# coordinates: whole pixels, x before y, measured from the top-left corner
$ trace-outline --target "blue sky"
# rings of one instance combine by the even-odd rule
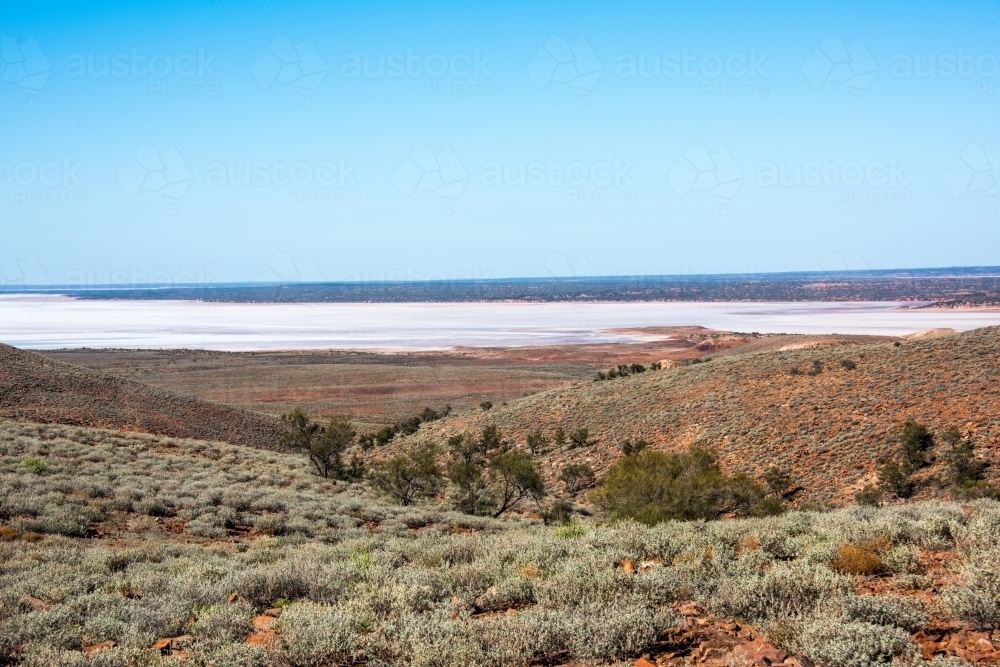
[[[505,3],[501,8],[469,3],[4,3],[0,131],[0,283],[136,284],[257,280],[348,280],[813,270],[1000,264],[997,148],[1000,141],[1000,2],[825,3],[821,8],[773,4]]]

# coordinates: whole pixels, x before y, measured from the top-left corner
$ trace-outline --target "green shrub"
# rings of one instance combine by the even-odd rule
[[[670,520],[716,519],[727,513],[751,515],[762,506],[763,492],[755,482],[743,474],[728,476],[719,469],[714,455],[705,450],[691,447],[687,452],[672,454],[647,449],[637,454],[624,457],[610,468],[602,484],[592,497],[616,519],[630,518],[648,525]]]
[[[861,506],[876,507],[881,503],[882,492],[878,487],[871,485],[867,485],[854,494],[855,502]]]
[[[909,598],[865,595],[846,596],[838,601],[838,608],[841,615],[849,621],[858,621],[876,625],[893,626],[912,633],[920,629],[927,621],[927,616],[921,611],[917,602]]]
[[[571,493],[576,493],[592,485],[594,481],[595,477],[593,470],[587,464],[571,464],[564,467],[560,472],[559,479],[565,483],[567,490]]]
[[[390,496],[403,506],[409,505],[419,496],[432,496],[440,487],[442,474],[437,463],[438,449],[433,443],[427,443],[412,447],[409,451],[373,465],[369,478],[373,486],[383,494]]]
[[[22,460],[22,465],[29,470],[37,474],[40,474],[48,471],[48,465],[45,460],[33,457],[29,457]]]
[[[570,448],[579,448],[588,446],[594,443],[590,439],[589,429],[582,427],[573,431],[569,436]]]
[[[895,658],[915,649],[908,633],[899,628],[860,622],[831,622],[827,619],[819,619],[802,624],[792,648],[802,652],[818,664],[828,667],[870,667],[874,665],[890,665]]]
[[[910,468],[891,461],[883,465],[879,471],[879,482],[881,487],[887,492],[899,498],[908,498],[914,493],[914,485],[911,479]]]
[[[929,455],[934,445],[934,434],[925,426],[913,421],[907,421],[903,426],[900,432],[899,437],[905,461],[912,467],[921,467],[927,464]]]

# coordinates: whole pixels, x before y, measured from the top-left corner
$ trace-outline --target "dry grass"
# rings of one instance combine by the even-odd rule
[[[184,636],[172,644],[198,666],[310,666],[358,663],[413,666],[490,665],[498,667],[577,661],[603,664],[664,651],[692,628],[734,619],[822,666],[886,664],[894,658],[920,662],[908,633],[925,622],[927,610],[992,628],[1000,619],[1000,578],[985,564],[996,563],[1000,504],[986,500],[968,505],[925,503],[878,509],[857,508],[830,513],[795,512],[779,517],[708,523],[667,523],[651,528],[628,522],[605,527],[586,519],[554,529],[528,517],[492,520],[455,514],[433,502],[408,509],[383,504],[362,486],[330,483],[311,474],[305,461],[293,456],[221,444],[126,433],[0,422],[0,521],[6,535],[34,533],[34,537],[0,541],[0,662],[22,665],[177,665],[151,648],[157,639]],[[885,550],[885,588],[894,595],[856,596],[854,579],[833,570],[839,542]],[[958,553],[956,572],[939,600],[899,600],[913,584],[916,553]],[[685,621],[676,611],[693,600],[706,611],[697,623]],[[47,462],[40,473],[22,464],[27,457]],[[260,615],[271,608],[284,609],[276,622]],[[83,649],[107,642],[114,645],[85,655]]]
[[[865,575],[873,575],[883,573],[885,569],[885,564],[878,550],[873,548],[867,543],[859,544],[842,544],[837,550],[830,564],[831,569],[844,574]]]

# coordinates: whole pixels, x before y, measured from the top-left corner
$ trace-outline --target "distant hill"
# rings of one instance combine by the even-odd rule
[[[490,411],[462,414],[425,425],[411,438],[443,440],[453,433],[495,424],[512,440],[523,443],[529,431],[537,428],[550,437],[558,426],[568,433],[581,427],[588,429],[593,444],[581,448],[554,450],[544,455],[544,468],[552,481],[566,463],[586,462],[599,472],[620,456],[619,445],[627,439],[646,438],[658,448],[674,451],[693,444],[716,450],[724,467],[759,475],[770,466],[786,467],[804,488],[803,497],[836,504],[851,500],[854,491],[873,479],[880,459],[898,451],[894,435],[905,420],[914,419],[938,431],[954,426],[974,434],[982,456],[1000,464],[1000,329],[994,326],[965,333],[894,342],[859,343],[843,340],[827,345],[821,340],[740,354],[737,347],[709,361],[605,381],[580,383],[493,406]],[[939,495],[931,486],[925,486],[924,495]],[[932,479],[939,466],[924,474]]]
[[[222,441],[264,449],[276,449],[283,430],[280,421],[276,417],[184,396],[100,372],[52,360],[37,354],[0,344],[0,419],[8,419],[135,431],[177,437]]]
[[[85,299],[136,299],[140,300],[195,299],[206,301],[299,303],[314,302],[495,302],[518,301],[535,302],[560,301],[883,301],[890,300],[940,302],[949,306],[995,306],[1000,300],[1000,267],[955,267],[939,268],[849,271],[851,270],[772,273],[554,277],[451,280],[335,282],[316,283],[214,283],[170,286],[90,287],[59,286],[7,288],[9,292],[42,292],[64,294]]]

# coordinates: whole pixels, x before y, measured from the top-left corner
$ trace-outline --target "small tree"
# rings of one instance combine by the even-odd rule
[[[792,485],[791,475],[788,471],[772,466],[765,471],[762,477],[769,490],[777,497],[784,498],[789,491]]]
[[[493,514],[494,518],[501,516],[504,512],[517,506],[522,499],[529,497],[538,502],[545,494],[544,482],[529,453],[519,450],[503,451],[491,457],[489,464],[490,476],[496,489],[497,506]]]
[[[346,417],[332,417],[325,428],[311,421],[303,411],[296,409],[291,413],[282,415],[282,421],[290,426],[290,431],[281,440],[282,445],[306,452],[318,473],[325,478],[344,479],[350,471],[345,469],[343,462],[343,454],[347,447],[353,443],[356,433]]]
[[[950,447],[946,455],[952,482],[958,486],[970,486],[985,479],[987,463],[975,457],[975,445],[970,432],[969,437],[963,439],[961,432],[953,426],[942,434],[942,438]]]
[[[344,452],[354,441],[356,434],[348,419],[342,416],[332,417],[311,450],[310,457],[323,477],[330,477],[332,473],[336,479],[345,479],[352,476],[346,473],[358,471],[350,471],[344,467],[343,456]],[[352,467],[357,467],[359,462],[355,461]]]
[[[482,514],[492,505],[493,497],[484,475],[485,460],[493,440],[492,433],[486,434],[486,438],[476,438],[465,433],[450,437],[448,443],[450,455],[447,476],[455,488],[453,498],[457,509],[468,514]]]
[[[595,475],[592,469],[586,464],[571,464],[564,467],[560,473],[559,479],[564,482],[568,491],[574,493],[593,485],[595,479]]]
[[[626,439],[620,448],[624,455],[629,456],[637,454],[650,446],[650,443],[646,440],[641,438],[634,441],[631,441]]]
[[[392,497],[403,506],[410,505],[417,496],[433,495],[439,489],[442,475],[436,460],[440,450],[432,443],[426,443],[414,447],[407,452],[375,464],[369,478],[377,490]]]
[[[548,445],[548,438],[542,433],[540,429],[536,429],[528,434],[526,444],[533,455],[537,455],[545,451]]]
[[[914,468],[924,467],[929,461],[929,454],[934,445],[934,434],[925,426],[913,421],[906,421],[901,430],[899,436],[906,462]]]
[[[570,433],[569,438],[572,448],[578,448],[587,446],[593,444],[589,439],[589,432],[587,428],[581,427]]]
[[[879,482],[882,489],[895,496],[901,498],[906,498],[913,494],[914,488],[913,482],[910,478],[910,469],[906,466],[890,461],[883,465],[879,472]]]
[[[553,434],[553,441],[554,445],[558,448],[564,447],[567,441],[566,435],[564,430],[561,426],[557,427]]]

